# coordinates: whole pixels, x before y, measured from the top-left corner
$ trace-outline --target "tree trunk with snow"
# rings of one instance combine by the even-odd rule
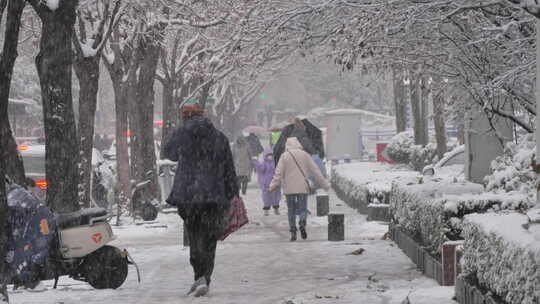
[[[8,215],[7,204],[7,196],[5,184],[5,175],[4,162],[0,162],[0,223],[2,223],[0,226],[0,258],[0,279],[0,303],[9,303],[9,300],[6,286],[7,282],[7,278],[6,259],[3,257],[6,257],[6,247],[2,244],[6,244],[7,238],[7,225],[3,224],[7,222]],[[0,144],[0,156],[5,154],[6,147]],[[0,13],[1,16],[1,10]]]
[[[421,129],[422,135],[422,142],[423,147],[429,143],[429,119],[428,121],[429,113],[429,98],[431,91],[431,86],[429,82],[430,78],[423,70],[421,73],[421,103],[421,119],[422,125]]]
[[[92,165],[92,156],[96,109],[97,107],[97,97],[99,85],[99,76],[100,56],[84,57],[79,57],[75,64],[75,68],[76,74],[79,80],[80,89],[79,96],[79,125],[80,145],[79,149],[80,157],[80,165],[79,176],[80,180],[79,189],[79,202],[86,207],[90,207],[91,191]]]
[[[436,91],[432,98],[433,106],[433,119],[435,131],[435,135],[437,147],[437,153],[440,160],[447,151],[447,142],[445,122],[445,105],[444,92],[443,85],[440,78],[434,77],[434,87]]]
[[[411,113],[413,121],[414,139],[416,145],[425,145],[424,138],[423,124],[422,109],[420,81],[420,76],[415,69],[409,72],[410,76],[410,83],[409,81],[410,91]]]
[[[7,225],[3,224],[7,222],[8,213],[7,212],[7,196],[5,184],[4,180],[5,178],[5,174],[4,167],[3,163],[0,163],[0,223],[3,223],[0,226],[0,257],[2,257],[0,260],[0,303],[9,303],[9,300],[6,286],[7,282],[7,266],[5,261],[6,253],[6,247],[2,244],[6,244],[7,238]],[[0,145],[0,155],[4,154],[5,147]]]
[[[405,97],[405,92],[403,72],[402,68],[397,66],[393,68],[393,87],[395,112],[396,122],[396,132],[399,133],[406,131],[407,119],[406,113],[407,109]]]
[[[8,119],[7,110],[13,65],[17,56],[17,52],[16,45],[10,47],[10,42],[18,42],[18,34],[22,11],[22,7],[17,13],[8,11],[7,17],[15,18],[6,22],[6,32],[4,44],[4,50],[0,56],[0,115],[5,118],[1,121],[8,121],[7,130],[7,134],[4,134],[5,130],[5,126],[0,126],[0,140],[9,136],[13,139]],[[7,202],[7,196],[5,184],[5,171],[6,161],[0,161],[0,224],[0,254],[0,303],[9,303],[9,299],[6,285],[7,283],[6,255],[6,249],[5,245],[7,240],[7,225],[5,225],[8,217]],[[3,141],[0,145],[0,159],[5,160],[8,153],[7,147]],[[7,5],[7,0],[0,1],[0,21]],[[24,2],[20,1],[15,2],[24,8]],[[17,156],[17,149],[15,149],[15,150]]]
[[[130,194],[130,167],[129,156],[128,133],[128,112],[129,104],[127,98],[127,85],[124,81],[123,76],[123,72],[120,60],[110,63],[104,60],[106,66],[109,72],[113,85],[115,100],[115,124],[116,152],[117,190],[117,201],[118,211],[125,210],[129,204]]]
[[[108,40],[117,21],[116,17],[119,13],[121,1],[116,1],[114,8],[110,10],[110,6],[107,1],[104,5],[101,20],[95,32],[88,40],[85,19],[80,16],[79,23],[79,28],[80,38],[77,38],[75,45],[76,54],[75,71],[79,81],[80,90],[79,95],[79,113],[80,155],[81,159],[80,168],[79,200],[82,205],[89,207],[91,198],[92,160],[93,143],[95,126],[95,120],[97,104],[97,97],[99,89],[101,56],[104,46],[104,42]],[[108,29],[106,29],[106,23],[110,23]]]
[[[26,182],[24,168],[22,159],[18,151],[8,117],[8,110],[10,90],[13,70],[16,59],[18,55],[17,50],[22,14],[25,6],[25,1],[9,1],[2,4],[7,4],[7,10],[3,50],[0,56],[0,118],[0,146],[4,147],[0,156],[0,161],[4,166],[6,174],[12,178],[16,183],[25,186]],[[0,14],[1,16],[4,9],[1,9]]]
[[[154,144],[153,125],[154,95],[154,81],[161,51],[160,48],[161,38],[161,26],[157,25],[150,29],[148,34],[140,38],[135,48],[134,62],[139,67],[132,72],[129,78],[130,118],[129,123],[132,134],[130,145],[131,145],[131,163],[132,177],[136,182],[140,182],[150,179],[151,182],[149,197],[159,199],[160,195],[157,179],[156,158],[156,153]]]
[[[201,90],[200,94],[200,98],[199,103],[203,109],[206,109],[207,104],[210,93],[210,88],[212,87],[213,83],[213,81],[210,81],[204,85]]]
[[[160,149],[160,157],[164,159],[164,148],[166,143],[170,138],[175,129],[178,125],[178,119],[179,111],[175,105],[176,105],[174,93],[175,91],[174,86],[175,85],[167,81],[163,82],[162,107],[162,117],[163,121],[162,132],[162,143]]]
[[[53,212],[71,212],[80,209],[78,202],[78,184],[79,142],[75,122],[72,93],[72,69],[73,59],[72,40],[78,2],[74,0],[64,0],[59,3],[59,7],[52,11],[44,2],[31,2],[42,21],[42,33],[39,53],[36,58],[36,64],[41,86],[46,140],[46,170],[48,183],[47,196],[47,205]]]

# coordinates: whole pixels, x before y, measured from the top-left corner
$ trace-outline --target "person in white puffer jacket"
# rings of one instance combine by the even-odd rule
[[[286,143],[286,150],[279,159],[275,174],[269,187],[270,193],[281,184],[287,201],[289,225],[291,234],[291,241],[296,241],[297,228],[296,225],[296,216],[299,215],[299,228],[301,233],[302,239],[307,239],[306,225],[307,213],[307,199],[310,192],[310,187],[308,179],[312,179],[321,187],[327,191],[330,189],[330,185],[326,179],[322,175],[320,170],[309,154],[303,150],[302,146],[296,137],[289,137]]]

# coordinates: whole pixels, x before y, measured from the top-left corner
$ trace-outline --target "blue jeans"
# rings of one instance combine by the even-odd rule
[[[289,222],[290,232],[297,232],[296,223],[296,216],[299,215],[299,227],[306,227],[306,221],[308,213],[307,208],[307,204],[308,194],[291,194],[286,196],[288,211],[288,218]]]

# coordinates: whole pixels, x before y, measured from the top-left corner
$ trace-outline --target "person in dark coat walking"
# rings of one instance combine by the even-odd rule
[[[247,143],[248,141],[250,153],[252,157],[258,157],[262,152],[263,154],[264,149],[258,137],[253,133],[248,133],[250,134],[246,137]]]
[[[208,292],[213,270],[217,241],[226,223],[226,216],[230,207],[230,202],[239,192],[232,154],[228,140],[225,135],[214,127],[210,120],[204,117],[202,109],[197,106],[183,107],[184,125],[175,131],[165,147],[165,157],[178,163],[173,187],[169,196],[167,202],[178,207],[178,212],[186,224],[190,245],[190,262],[194,270],[194,282],[188,294],[194,293],[196,297],[204,295]]]

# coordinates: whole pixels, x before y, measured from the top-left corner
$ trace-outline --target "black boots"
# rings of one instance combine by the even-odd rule
[[[300,229],[302,239],[305,240],[307,239],[307,234],[306,230],[304,226],[301,226]]]
[[[297,236],[296,232],[291,232],[291,237],[290,241],[293,242],[297,240]]]

